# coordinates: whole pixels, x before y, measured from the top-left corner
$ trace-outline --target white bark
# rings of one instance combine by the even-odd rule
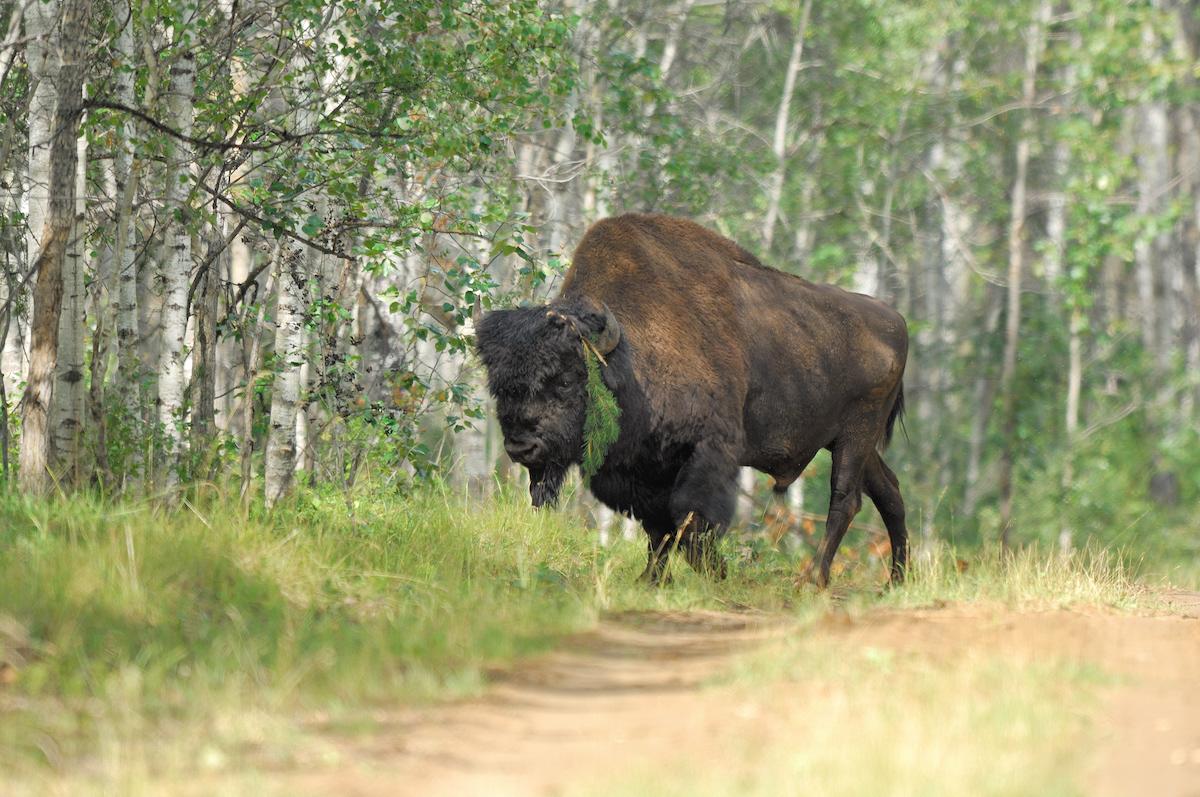
[[[19,48],[17,46],[21,39],[20,31],[24,16],[25,7],[32,3],[28,0],[13,4],[7,29],[4,37],[0,45],[0,77],[7,75]]]
[[[749,524],[755,520],[755,510],[754,491],[756,484],[755,471],[747,466],[739,469],[738,482],[738,493],[736,505],[736,520],[739,525]]]
[[[300,399],[303,404],[296,412],[295,444],[296,450],[295,473],[299,474],[304,471],[315,473],[315,444],[312,435],[319,422],[318,405],[311,398],[314,388],[320,377],[319,369],[327,353],[324,347],[325,343],[319,329],[306,327],[302,335],[299,373],[298,374]],[[307,253],[309,264],[305,271],[310,283],[309,289],[304,295],[304,301],[309,304],[324,295],[330,280],[329,272],[333,257],[310,248]],[[317,205],[324,217],[328,212],[328,203],[324,200]]]
[[[671,12],[669,25],[663,40],[663,47],[658,64],[660,81],[667,86],[670,73],[678,52],[678,44],[690,13],[697,0],[681,0],[678,8]],[[644,58],[649,41],[646,32],[640,26],[635,32],[634,58],[639,59]],[[577,35],[584,44],[581,50],[588,52],[587,37],[594,31],[581,27]],[[657,103],[652,101],[646,104],[643,110],[643,116],[648,119],[657,111]]]
[[[924,387],[914,394],[913,409],[920,429],[936,429],[938,419],[960,415],[963,401],[950,368],[951,355],[959,335],[957,320],[961,308],[970,306],[971,273],[968,267],[972,256],[967,243],[973,223],[968,205],[956,194],[966,163],[967,145],[953,109],[947,115],[927,157],[927,176],[936,197],[929,206],[930,222],[924,268],[909,269],[906,292],[909,313],[928,322],[916,335],[917,344],[910,359],[909,380]],[[933,525],[927,520],[935,516],[938,500],[951,478],[950,462],[955,444],[936,435],[922,434],[915,441],[919,459],[930,464],[920,510],[923,518],[918,545],[921,550],[929,550]],[[954,109],[966,66],[953,42],[943,40],[924,60],[920,82],[928,84],[944,107]],[[886,273],[882,263],[878,263],[879,274]]]
[[[489,402],[484,375],[479,369],[473,368],[467,357],[455,357],[459,373],[467,373],[473,401],[485,409],[484,418],[473,420],[469,428],[458,434],[455,441],[456,450],[459,455],[459,464],[468,494],[473,497],[486,497],[491,495],[494,485],[495,466],[498,453],[491,444],[493,419],[495,414]],[[486,240],[475,240],[472,253],[479,262],[486,262],[489,255],[489,248]],[[484,197],[478,196],[475,211],[481,214],[484,207]],[[473,329],[469,327],[462,332],[473,336]],[[472,325],[472,321],[468,318],[467,325]]]
[[[237,378],[234,367],[243,350],[241,345],[231,334],[219,339],[217,343],[217,365],[215,389],[216,395],[216,426],[236,438],[240,435],[241,414],[236,412],[235,405]],[[233,238],[229,246],[229,255],[224,265],[228,272],[223,275],[231,285],[239,286],[246,282],[249,277],[252,265],[251,251],[244,238],[240,235]],[[232,214],[225,214],[224,225],[227,229],[238,223]]]
[[[1016,426],[1015,380],[1021,316],[1021,294],[1024,271],[1028,168],[1034,132],[1032,110],[1027,110],[1022,123],[1016,146],[1008,242],[1009,255],[1005,341],[1000,387],[1003,403],[1004,442],[1000,478],[1000,530],[1002,543],[1007,547],[1012,515],[1013,475]],[[1026,31],[1026,47],[1021,99],[1025,107],[1031,109],[1036,98],[1036,77],[1045,42],[1045,28],[1050,15],[1050,2],[1043,0],[1036,12],[1037,16]]]
[[[1073,308],[1069,315],[1068,378],[1065,412],[1066,450],[1062,478],[1063,495],[1069,498],[1075,480],[1074,449],[1078,436],[1080,412],[1080,401],[1083,375],[1082,336],[1085,326],[1085,321],[1082,311],[1078,308]],[[1073,542],[1074,531],[1067,522],[1064,513],[1059,532],[1059,546],[1063,553],[1070,552]]]
[[[13,309],[0,310],[0,369],[0,379],[3,383],[5,401],[13,394],[22,377],[24,365],[21,325],[21,319]],[[6,75],[19,49],[17,45],[21,39],[24,5],[18,5],[12,10],[7,30],[0,48],[0,76]],[[12,211],[25,208],[25,194],[16,170],[9,165],[0,175],[0,179],[15,187],[12,192],[5,192],[0,198],[0,218],[10,218]],[[0,274],[0,308],[9,308],[10,291],[19,279],[19,272],[24,264],[20,259],[15,262],[5,260],[6,273]],[[3,460],[3,470],[7,473],[8,455],[6,435],[0,441],[4,448],[0,455]],[[7,413],[9,407],[5,406],[0,409]],[[7,434],[7,420],[4,429]]]
[[[257,307],[253,324],[247,324],[246,314],[242,319],[244,331],[242,337],[243,389],[241,393],[240,463],[241,481],[240,497],[244,505],[250,499],[253,476],[253,456],[255,448],[253,429],[254,407],[254,385],[259,376],[258,370],[261,362],[262,347],[267,334],[264,332],[267,301],[260,301]],[[262,295],[269,297],[274,293],[277,280],[274,268],[267,279]],[[283,256],[282,246],[277,242],[273,248],[270,262],[277,263]]]
[[[58,73],[58,32],[55,26],[60,12],[60,6],[57,0],[34,2],[26,9],[25,20],[27,38],[26,55],[31,81],[35,82],[28,113],[29,144],[28,159],[28,200],[27,221],[28,227],[27,248],[28,262],[32,263],[40,249],[40,242],[46,219],[49,198],[50,154],[56,98],[55,80]]]
[[[976,377],[972,395],[972,405],[975,409],[972,418],[968,446],[968,455],[965,473],[965,485],[962,512],[966,517],[973,517],[985,487],[982,471],[982,465],[988,426],[991,418],[998,383],[991,373],[990,368],[982,367]],[[998,294],[989,287],[985,299],[985,314],[984,332],[980,339],[985,340],[994,335],[998,327],[1002,303]]]
[[[1085,324],[1083,312],[1079,307],[1071,305],[1068,309],[1068,377],[1065,416],[1066,445],[1061,483],[1064,499],[1069,501],[1075,480],[1074,451],[1078,432],[1083,369],[1082,350],[1082,334]],[[1064,278],[1067,235],[1067,185],[1070,169],[1070,145],[1061,137],[1056,143],[1052,156],[1052,167],[1055,184],[1049,199],[1047,214],[1047,234],[1049,245],[1046,251],[1045,270],[1048,282],[1061,284]],[[1060,550],[1064,555],[1072,551],[1074,531],[1067,519],[1066,512],[1060,514],[1059,543]],[[1063,83],[1068,94],[1074,90],[1077,76],[1073,65],[1069,64],[1063,68]],[[1073,33],[1070,40],[1073,50],[1082,50],[1081,35]]]
[[[780,210],[786,173],[787,141],[787,131],[793,94],[803,55],[804,43],[813,0],[805,0],[799,24],[794,34],[793,43],[786,70],[784,84],[776,115],[772,144],[776,167],[770,178],[767,210],[762,229],[763,254],[769,253]]]
[[[545,226],[548,230],[548,251],[553,254],[563,253],[570,235],[573,224],[578,224],[579,219],[573,216],[571,207],[575,192],[576,178],[571,160],[576,145],[577,135],[573,127],[568,125],[560,133],[553,151],[552,162],[547,171],[548,183],[548,205]],[[549,296],[554,280],[547,280],[543,293]]]
[[[33,264],[41,248],[41,240],[46,220],[49,195],[51,138],[56,101],[55,82],[59,69],[57,20],[60,12],[59,0],[29,3],[25,10],[26,60],[33,89],[30,97],[27,122],[29,132],[25,208],[27,229],[26,240],[26,264]],[[5,378],[9,380],[7,388],[14,391],[25,373],[29,360],[29,339],[20,318],[14,314],[4,344],[3,367]]]
[[[1143,217],[1151,218],[1162,213],[1166,207],[1171,176],[1170,151],[1170,128],[1166,100],[1157,99],[1134,109],[1135,154],[1137,167],[1137,213]],[[1162,378],[1170,364],[1169,318],[1170,310],[1163,298],[1164,257],[1169,246],[1168,233],[1161,232],[1155,236],[1138,240],[1135,246],[1135,278],[1140,309],[1143,344],[1153,355],[1158,377]],[[1156,64],[1161,63],[1161,43],[1154,27],[1147,22],[1142,29],[1142,51],[1148,62]]]
[[[273,384],[269,439],[267,444],[265,468],[265,496],[267,507],[273,506],[290,488],[296,462],[296,418],[300,387],[300,364],[303,351],[305,309],[305,290],[307,283],[305,251],[297,246],[280,252],[277,268],[278,303],[276,313],[275,354],[277,366]]]
[[[57,134],[51,139],[49,179],[50,193],[43,231],[39,237],[40,247],[33,262],[38,277],[34,292],[30,369],[23,400],[22,431],[20,458],[20,479],[23,490],[38,495],[48,489],[49,433],[48,415],[52,402],[54,372],[58,354],[58,327],[62,296],[62,271],[74,215],[74,187],[77,155],[76,142],[82,98],[83,71],[81,49],[83,21],[87,14],[86,0],[73,0],[64,7],[62,27],[66,35],[56,54],[60,59],[55,77],[57,100],[51,127]]]
[[[59,340],[51,418],[51,427],[55,466],[65,483],[75,483],[79,478],[80,437],[84,408],[84,326],[85,304],[84,281],[86,242],[86,175],[87,139],[85,135],[76,140],[76,170],[74,186],[74,217],[63,265],[63,292],[59,326]]]
[[[672,16],[672,21],[665,39],[662,53],[659,64],[659,73],[665,81],[670,72],[678,52],[678,44],[683,29],[692,8],[697,0],[682,0],[679,7]]]
[[[788,489],[786,499],[787,506],[791,514],[798,519],[802,519],[804,508],[804,478],[802,474]]]
[[[159,421],[171,449],[168,453],[167,465],[163,478],[166,486],[172,487],[178,483],[178,459],[183,445],[182,420],[185,376],[184,369],[184,347],[187,322],[187,295],[192,265],[190,218],[189,179],[181,182],[181,178],[190,175],[192,162],[191,145],[178,139],[174,146],[174,158],[166,173],[167,189],[167,204],[177,215],[171,238],[173,242],[164,269],[164,296],[162,314],[162,343],[158,371]],[[174,127],[184,136],[190,137],[193,123],[194,55],[185,42],[170,72],[170,114]]]
[[[1164,102],[1153,102],[1136,110],[1138,181],[1137,211],[1141,215],[1149,217],[1162,213],[1167,185],[1170,178],[1168,153],[1169,141],[1169,129],[1166,108]],[[1159,297],[1161,290],[1157,263],[1162,251],[1161,236],[1142,238],[1135,244],[1135,276],[1141,314],[1143,344],[1153,353],[1160,372],[1166,369],[1168,362],[1167,341],[1158,322],[1165,308],[1160,306]]]
[[[611,535],[610,530],[616,516],[612,510],[601,503],[597,508],[595,513],[596,523],[598,534],[598,542],[601,547],[608,547],[611,541]]]
[[[802,180],[799,196],[800,205],[794,228],[793,255],[795,264],[800,273],[805,273],[809,267],[816,238],[816,225],[814,215],[814,202],[816,191],[816,179],[810,174],[805,174]],[[819,153],[820,138],[812,144],[813,153]],[[810,165],[815,158],[809,158]]]
[[[483,497],[490,494],[493,483],[493,467],[494,459],[489,450],[488,441],[490,420],[494,413],[486,412],[484,418],[473,420],[471,427],[458,433],[455,438],[455,447],[459,458],[458,466],[461,470],[461,481],[472,498]],[[470,382],[475,401],[484,402],[486,394],[481,375],[476,375]]]
[[[310,461],[309,457],[311,442],[309,437],[310,421],[308,412],[297,409],[295,413],[294,443],[296,454],[293,469],[297,479],[307,468]],[[302,352],[303,358],[297,375],[298,387],[298,393],[309,391],[313,374],[310,363],[311,347],[306,352],[302,343]]]
[[[113,167],[116,185],[115,202],[114,258],[117,271],[117,344],[118,362],[116,393],[125,406],[129,418],[137,417],[140,410],[139,392],[140,388],[138,349],[139,336],[137,278],[135,267],[136,245],[132,231],[132,209],[139,184],[140,166],[135,163],[136,127],[132,118],[126,114],[121,120],[114,155]],[[135,56],[131,7],[123,0],[113,0],[113,12],[118,29],[114,45],[117,63],[114,72],[116,101],[131,108],[135,105],[133,71]],[[147,97],[151,108],[153,97]]]

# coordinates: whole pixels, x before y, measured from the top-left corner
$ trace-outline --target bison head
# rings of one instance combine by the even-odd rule
[[[476,346],[487,371],[489,391],[495,399],[506,452],[515,461],[527,468],[530,475],[530,491],[533,505],[554,504],[569,467],[581,460],[587,392],[583,337],[603,356],[614,350],[620,339],[620,325],[607,307],[577,301],[538,307],[493,311],[484,316],[477,327]]]

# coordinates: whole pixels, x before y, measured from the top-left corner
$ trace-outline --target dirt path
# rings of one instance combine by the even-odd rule
[[[353,768],[303,776],[288,786],[315,794],[366,795],[395,794],[396,784],[405,784],[403,792],[431,796],[556,794],[566,787],[601,781],[612,773],[613,761],[664,761],[682,746],[693,752],[721,741],[711,731],[729,722],[728,694],[702,688],[703,682],[728,667],[735,657],[778,637],[786,628],[778,619],[757,615],[696,612],[682,613],[627,614],[604,620],[595,631],[566,640],[559,650],[515,672],[498,674],[486,698],[446,707],[400,713],[385,722],[383,732],[364,739],[345,740],[340,758],[351,763]]]
[[[793,630],[786,621],[762,615],[709,613],[628,614],[605,620],[596,631],[570,639],[559,651],[497,678],[485,697],[475,701],[376,717],[378,727],[364,735],[334,737],[336,766],[266,778],[280,793],[358,795],[549,795],[603,789],[623,768],[661,766],[668,778],[681,761],[721,762],[756,734],[778,736],[803,724],[803,683],[780,683],[780,702],[749,699],[736,687],[705,685],[743,653],[774,643]],[[1102,690],[1102,706],[1093,709],[1097,748],[1080,780],[1087,793],[1110,795],[1200,795],[1200,594],[1178,593],[1173,598],[1182,610],[1170,616],[1138,616],[1101,611],[1016,612],[978,605],[876,613],[855,620],[838,614],[807,630],[850,645],[886,648],[935,660],[980,651],[1026,662],[1048,657],[1100,664],[1118,680]]]
[[[1167,595],[1172,614],[1139,616],[1096,610],[1019,613],[969,606],[881,614],[844,632],[864,644],[885,645],[934,657],[960,655],[969,650],[990,650],[1015,659],[1030,661],[1053,659],[1096,664],[1118,679],[1104,694],[1104,703],[1096,719],[1097,748],[1083,781],[1089,795],[1144,795],[1192,797],[1200,796],[1200,593],[1174,592]]]

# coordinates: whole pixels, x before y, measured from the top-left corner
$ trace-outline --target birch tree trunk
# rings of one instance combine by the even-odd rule
[[[58,329],[63,287],[62,273],[75,213],[74,185],[76,177],[77,140],[82,104],[83,65],[81,59],[83,28],[88,9],[86,0],[70,0],[63,9],[61,57],[55,77],[56,107],[52,121],[53,136],[50,151],[50,198],[43,229],[39,237],[40,248],[33,265],[38,279],[34,290],[30,369],[23,401],[20,477],[21,487],[30,494],[44,494],[48,489],[49,440],[48,413],[52,402],[53,380],[58,353]]]
[[[256,385],[264,338],[265,312],[268,302],[260,301],[254,311],[255,322],[252,326],[246,323],[249,315],[243,315],[241,322],[243,333],[241,337],[244,387],[242,394],[240,440],[240,472],[241,480],[240,497],[244,507],[248,506],[253,478],[253,454],[255,449],[254,426],[254,404]],[[274,269],[268,276],[263,293],[264,297],[272,295],[276,281]],[[283,247],[277,242],[271,252],[272,263],[283,257]]]
[[[987,365],[984,358],[980,358],[981,364],[972,393],[972,406],[976,408],[972,418],[969,440],[962,509],[963,516],[973,517],[984,492],[985,486],[982,471],[983,455],[994,404],[998,382],[991,367]],[[984,332],[979,338],[982,348],[998,329],[1001,309],[1003,304],[998,290],[987,284],[983,304],[985,317]]]
[[[336,348],[335,333],[323,338],[320,328],[306,324],[300,342],[298,381],[299,406],[296,413],[295,444],[296,453],[294,467],[297,480],[307,473],[310,485],[315,482],[316,472],[315,443],[313,436],[319,427],[318,402],[312,399],[321,376],[319,370]],[[305,271],[309,283],[303,299],[307,309],[324,298],[333,256],[309,248],[307,255],[309,261]],[[323,218],[329,219],[329,203],[324,198],[316,204]]]
[[[1065,455],[1061,480],[1063,500],[1070,501],[1075,479],[1074,456],[1078,433],[1083,370],[1082,351],[1082,335],[1085,330],[1085,319],[1072,286],[1065,300],[1067,314],[1068,338],[1068,376],[1065,406]],[[1052,155],[1053,178],[1055,183],[1049,199],[1047,214],[1047,236],[1049,244],[1044,262],[1047,279],[1054,283],[1063,284],[1066,265],[1067,227],[1067,185],[1070,173],[1071,150],[1064,136],[1056,142]],[[1068,554],[1073,546],[1074,531],[1068,521],[1068,513],[1061,513],[1058,541],[1061,553]],[[1067,93],[1073,93],[1077,80],[1076,70],[1070,63],[1062,68],[1062,81]],[[1078,51],[1084,46],[1077,31],[1070,36],[1071,49]]]
[[[25,250],[27,265],[33,265],[42,249],[41,237],[45,230],[49,198],[52,134],[56,103],[56,78],[59,67],[57,22],[61,8],[58,0],[31,2],[25,8],[26,59],[32,91],[27,117],[28,141],[25,211],[27,229]],[[29,357],[30,339],[24,334],[21,318],[14,314],[10,322],[4,353],[5,378],[9,380],[8,389],[16,389]]]
[[[132,226],[132,211],[139,184],[140,164],[135,162],[136,125],[130,116],[124,115],[114,153],[115,199],[114,261],[117,272],[117,313],[116,332],[118,363],[116,383],[116,394],[124,405],[129,420],[141,416],[141,380],[138,353],[139,336],[137,278],[135,265],[136,249]],[[118,28],[114,48],[116,56],[114,68],[115,95],[118,102],[128,107],[135,107],[134,79],[135,51],[131,6],[123,0],[113,0],[113,13]],[[152,83],[147,91],[146,106],[153,107],[156,92]]]
[[[91,325],[92,337],[85,413],[86,419],[82,433],[84,448],[95,455],[91,470],[94,478],[107,488],[115,484],[109,455],[107,410],[105,399],[117,309],[117,272],[112,239],[102,242],[98,259],[94,267],[88,293],[88,301],[93,321]],[[114,198],[114,206],[119,200],[112,160],[100,166],[104,183],[101,195]]]
[[[10,229],[0,234],[0,245],[4,257],[0,261],[0,473],[6,481],[9,473],[9,396],[17,390],[23,368],[23,350],[19,319],[15,310],[25,259],[19,256],[15,244],[18,240],[16,231]],[[9,159],[0,154],[0,180],[13,187],[13,191],[0,193],[0,218],[10,219],[23,206],[25,195],[18,169],[9,163]],[[21,39],[24,9],[18,6],[12,10],[3,41],[0,45],[0,81],[7,75],[19,49],[16,45]],[[0,153],[4,153],[15,147],[15,125],[11,119],[0,141]]]
[[[1164,199],[1170,178],[1168,151],[1170,134],[1165,103],[1154,102],[1136,109],[1136,139],[1138,186],[1137,212],[1143,217],[1150,218],[1163,212]],[[1169,339],[1166,333],[1169,327],[1165,319],[1167,313],[1160,300],[1162,285],[1160,259],[1164,248],[1162,240],[1165,234],[1161,233],[1152,237],[1139,239],[1135,245],[1135,273],[1141,320],[1143,345],[1152,356],[1160,380],[1169,364]]]
[[[756,473],[753,468],[743,467],[739,469],[738,480],[738,489],[736,505],[736,520],[739,525],[748,525],[754,521],[756,509],[755,502]]]
[[[473,402],[487,409],[482,418],[472,420],[467,428],[457,434],[455,444],[466,493],[473,498],[485,498],[490,495],[494,486],[494,478],[496,454],[491,444],[491,427],[494,414],[490,409],[484,376],[477,368],[472,368],[465,357],[456,357],[459,373],[469,373],[467,382],[470,387]],[[479,263],[486,263],[489,256],[489,246],[485,239],[476,239],[470,244],[473,256]],[[478,195],[475,206],[476,213],[482,215],[484,207],[484,197]],[[588,180],[579,179],[580,187],[586,189]],[[584,491],[577,493],[584,499]]]
[[[770,178],[767,210],[762,230],[763,253],[768,256],[780,210],[786,173],[787,143],[787,129],[790,118],[790,107],[803,55],[804,43],[813,0],[805,0],[798,26],[794,33],[794,39],[785,74],[784,84],[775,120],[772,148],[775,159],[775,169]]]
[[[195,312],[194,343],[192,430],[192,451],[202,452],[206,459],[215,429],[216,349],[216,326],[218,306],[219,276],[222,271],[221,262],[226,256],[227,248],[220,229],[214,226],[209,228],[205,237],[204,273],[200,276],[199,291],[194,301]]]
[[[87,140],[85,135],[76,141],[76,172],[72,191],[73,221],[63,266],[63,293],[59,325],[59,342],[51,416],[52,447],[55,471],[63,482],[70,485],[78,483],[80,464],[80,438],[84,407],[84,389],[83,372],[85,295],[84,290],[86,215],[86,164]]]
[[[183,449],[182,418],[184,391],[184,345],[187,322],[187,297],[192,264],[189,191],[190,181],[183,179],[189,174],[192,161],[191,145],[185,140],[176,140],[174,147],[174,155],[167,170],[167,205],[176,215],[171,249],[164,271],[164,299],[162,313],[162,343],[158,371],[158,420],[163,430],[168,450],[163,484],[169,488],[177,486],[179,459]],[[179,41],[178,60],[171,66],[169,109],[173,127],[186,137],[192,136],[195,57],[186,41]]]
[[[1044,0],[1036,10],[1036,17],[1027,30],[1022,93],[1022,102],[1026,109],[1016,147],[1008,242],[1009,257],[1006,312],[1005,344],[1000,384],[1003,406],[1003,447],[999,482],[1001,543],[1005,548],[1009,544],[1013,497],[1013,474],[1015,454],[1015,437],[1017,432],[1015,382],[1020,330],[1022,281],[1024,272],[1025,243],[1024,236],[1027,207],[1027,182],[1030,153],[1034,131],[1032,106],[1036,98],[1036,76],[1044,45],[1045,26],[1050,14],[1050,4]]]
[[[268,507],[273,506],[290,488],[296,460],[296,418],[300,384],[300,359],[303,351],[306,277],[304,271],[305,251],[297,246],[280,252],[277,269],[278,302],[276,316],[275,354],[277,365],[272,391],[269,437],[266,452],[265,475],[265,500]]]

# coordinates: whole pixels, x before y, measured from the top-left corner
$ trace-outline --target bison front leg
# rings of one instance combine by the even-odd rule
[[[717,578],[725,578],[726,567],[717,550],[717,542],[727,529],[734,512],[736,497],[737,462],[733,447],[718,441],[704,441],[697,445],[677,476],[670,499],[670,513],[676,526],[675,533],[677,547],[681,549],[690,565],[699,572]]]
[[[671,554],[677,549],[681,550],[689,564],[698,572],[723,580],[727,574],[725,562],[719,556],[717,545],[719,530],[699,520],[693,512],[677,529],[667,525],[656,527],[647,524],[648,546],[647,564],[638,580],[653,586],[669,583],[670,579],[667,568]]]
[[[648,538],[648,554],[646,567],[638,578],[639,581],[653,586],[659,586],[669,581],[667,570],[670,554],[675,544],[674,530],[667,523],[655,524],[647,521],[644,525]]]
[[[706,530],[697,529],[689,534],[685,532],[681,544],[686,559],[697,572],[719,580],[725,579],[727,574],[726,562],[720,557],[718,546],[719,537],[725,532],[723,528],[710,527]]]

